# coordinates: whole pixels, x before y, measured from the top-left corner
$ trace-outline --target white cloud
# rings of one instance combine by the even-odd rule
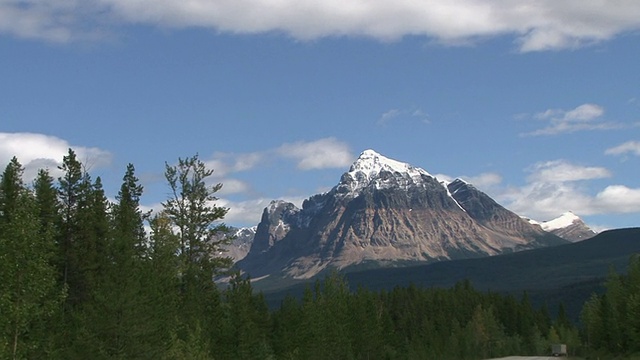
[[[640,141],[629,141],[614,147],[610,148],[605,151],[605,154],[610,155],[620,155],[628,153],[638,156],[640,156]]]
[[[602,116],[604,114],[604,110],[601,106],[594,104],[584,104],[579,106],[574,109],[569,111],[564,114],[564,121],[589,121]]]
[[[532,182],[544,183],[555,182],[567,182],[585,180],[596,179],[610,177],[611,173],[607,169],[600,167],[589,167],[572,164],[564,160],[553,160],[555,161],[542,162],[535,164],[527,170],[532,172],[528,179]]]
[[[226,199],[220,199],[216,202],[216,206],[230,208],[223,221],[227,224],[235,226],[252,226],[257,225],[260,221],[264,210],[273,199],[261,198],[254,199],[243,201],[234,201]],[[295,204],[297,207],[301,207],[304,198],[296,197],[284,197],[279,199]]]
[[[231,194],[242,193],[246,192],[251,188],[248,184],[242,181],[235,179],[228,178],[221,182],[223,187],[215,194],[218,196],[222,196]]]
[[[0,0],[0,31],[27,38],[39,38],[54,41],[67,41],[93,33],[99,33],[105,22],[110,20],[111,26],[131,24],[147,24],[152,26],[181,28],[202,27],[224,32],[247,34],[278,32],[301,40],[314,39],[330,36],[366,36],[387,41],[410,35],[424,36],[446,44],[472,43],[475,39],[501,36],[508,34],[514,36],[521,51],[533,51],[572,48],[610,39],[619,34],[640,29],[640,3],[635,0],[618,0],[613,5],[606,1],[558,0],[541,0],[533,2],[518,0],[387,0],[375,1],[353,0],[189,0],[51,0],[47,1],[31,0],[18,1]]]
[[[640,188],[635,189],[629,188],[623,185],[612,185],[607,187],[597,194],[594,200],[594,206],[601,211],[606,211],[614,213],[623,213],[640,212]]]
[[[524,134],[533,136],[546,135],[555,135],[563,133],[571,133],[579,131],[594,130],[604,130],[620,128],[624,125],[616,123],[601,121],[604,114],[604,108],[598,105],[587,103],[579,106],[571,110],[551,109],[535,114],[533,118],[550,123],[546,127]]]
[[[299,142],[281,145],[276,151],[280,156],[293,159],[297,161],[297,167],[302,170],[322,169],[331,168],[339,168],[348,166],[353,162],[354,158],[347,144],[332,137],[309,142]]]
[[[402,112],[398,109],[391,109],[382,114],[379,120],[378,119],[378,124],[382,125],[385,124],[401,115]]]
[[[377,122],[378,125],[385,125],[390,122],[397,119],[408,119],[417,120],[426,124],[430,123],[428,115],[423,110],[419,109],[410,110],[396,109],[391,109],[382,114]]]
[[[530,218],[543,221],[554,218],[567,211],[573,211],[577,214],[582,215],[587,215],[591,213],[588,209],[591,201],[589,195],[585,194],[583,190],[574,183],[552,182],[536,182],[529,183],[521,187],[513,187],[506,189],[503,193],[496,196],[496,200],[503,204],[505,207],[520,215],[526,216]]]
[[[53,176],[58,172],[57,167],[61,164],[63,157],[68,154],[68,149],[71,148],[75,151],[78,158],[89,171],[93,168],[106,166],[111,163],[112,156],[108,151],[93,147],[87,147],[71,145],[65,140],[52,136],[33,133],[0,133],[0,164],[7,164],[12,157],[16,156],[25,169],[25,180],[34,179],[38,170],[42,168],[49,170]]]
[[[217,178],[226,176],[231,173],[233,173],[250,170],[261,163],[265,159],[266,153],[255,152],[251,153],[238,153],[240,154],[217,152],[213,154],[211,158],[205,161],[205,165],[210,169],[214,170],[213,176]]]
[[[611,177],[611,172],[604,168],[575,165],[563,160],[557,160],[535,164],[527,169],[531,173],[527,179],[528,183],[520,187],[510,187],[496,192],[496,199],[509,209],[519,214],[538,220],[548,220],[554,218],[567,211],[572,211],[581,216],[603,214],[640,212],[640,188],[636,189],[621,185],[611,185],[599,190],[592,191],[588,181]]]
[[[470,176],[462,175],[457,177],[446,174],[438,174],[434,175],[439,181],[443,181],[450,182],[454,181],[456,178],[460,178],[467,182],[471,184],[482,191],[485,192],[494,187],[501,184],[502,180],[503,180],[502,176],[496,173],[482,173],[475,176]]]
[[[493,187],[500,184],[502,181],[502,176],[496,173],[483,173],[476,176],[467,177],[463,176],[462,178],[466,181],[472,184],[480,189],[484,189]]]

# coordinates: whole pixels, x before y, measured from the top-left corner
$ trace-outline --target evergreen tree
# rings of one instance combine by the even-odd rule
[[[42,357],[51,351],[49,347],[51,335],[44,326],[53,315],[64,294],[56,285],[56,272],[51,263],[53,252],[53,239],[47,234],[43,234],[38,217],[39,210],[33,195],[25,186],[22,179],[23,170],[15,156],[6,168],[0,181],[0,273],[2,277],[0,284],[0,357],[11,359]]]
[[[627,278],[627,290],[626,307],[624,315],[627,320],[625,330],[628,340],[628,350],[632,352],[640,352],[640,255],[636,254],[630,259],[630,262]]]
[[[62,164],[59,168],[63,172],[63,176],[59,178],[59,182],[58,195],[60,200],[62,220],[58,243],[59,254],[59,271],[62,284],[68,289],[69,293],[67,300],[67,308],[78,302],[77,285],[79,275],[77,270],[75,254],[73,247],[76,241],[78,230],[78,204],[81,193],[81,187],[83,178],[82,165],[77,159],[75,152],[69,148],[68,155],[64,156]]]
[[[216,235],[227,233],[228,229],[221,221],[229,209],[214,205],[217,198],[213,195],[221,188],[221,184],[209,186],[206,182],[213,172],[196,156],[179,160],[176,166],[166,165],[165,175],[170,189],[170,197],[163,205],[165,214],[170,221],[179,241],[179,271],[181,311],[182,324],[179,339],[185,341],[197,331],[208,336],[216,332],[219,327],[220,295],[213,280],[215,275],[231,266],[231,258],[219,256],[223,251],[221,246],[229,242],[232,238]]]
[[[139,207],[139,200],[143,190],[135,176],[133,165],[129,164],[123,179],[123,183],[116,198],[118,203],[113,206],[112,217],[112,229],[103,250],[96,254],[101,257],[95,261],[103,264],[96,280],[93,302],[86,307],[86,314],[90,319],[95,336],[100,342],[99,350],[107,357],[117,359],[127,359],[146,358],[153,347],[152,341],[154,332],[151,305],[155,295],[144,280],[145,245],[146,237],[143,226],[143,215]],[[96,208],[95,211],[107,210]]]
[[[163,211],[150,218],[149,223],[151,230],[148,249],[148,255],[143,269],[144,287],[147,293],[152,295],[152,299],[147,299],[151,316],[147,324],[153,330],[148,335],[150,343],[154,345],[148,354],[150,358],[165,359],[172,359],[168,354],[172,352],[180,354],[184,353],[185,340],[178,338],[178,330],[180,310],[179,251],[179,238],[172,232],[171,221]],[[186,339],[186,343],[199,336],[199,334],[195,334]]]
[[[35,199],[38,207],[38,217],[40,224],[41,232],[42,236],[47,236],[52,237],[55,239],[59,238],[60,227],[62,220],[60,216],[60,205],[57,196],[57,190],[54,184],[54,179],[52,178],[47,170],[40,169],[34,182]]]
[[[270,328],[270,319],[264,298],[260,295],[254,295],[249,278],[244,278],[237,272],[231,279],[229,286],[224,292],[226,315],[224,332],[215,349],[216,355],[220,354],[222,358],[235,359],[254,359],[258,360],[267,359],[273,356],[269,338]],[[227,350],[221,355],[220,350]]]

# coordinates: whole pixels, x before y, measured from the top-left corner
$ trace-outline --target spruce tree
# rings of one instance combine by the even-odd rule
[[[75,244],[78,231],[78,204],[81,193],[81,187],[83,178],[82,165],[77,159],[75,152],[70,148],[67,155],[63,157],[62,165],[58,168],[63,172],[63,176],[58,179],[59,183],[58,194],[61,207],[61,215],[62,219],[60,232],[58,241],[59,257],[59,269],[61,282],[65,287],[69,289],[69,296],[67,299],[67,309],[77,301],[76,286],[77,269],[73,246]]]
[[[99,258],[94,261],[103,264],[96,280],[93,303],[86,309],[96,336],[100,343],[100,351],[107,357],[117,359],[132,359],[146,357],[150,351],[153,328],[150,304],[154,300],[149,288],[145,288],[144,270],[145,260],[144,250],[146,238],[143,225],[143,215],[139,207],[139,200],[143,190],[134,173],[134,166],[129,164],[123,179],[123,183],[116,198],[118,202],[113,206],[112,217],[112,228],[102,251],[96,253]],[[105,210],[96,208],[96,211]]]

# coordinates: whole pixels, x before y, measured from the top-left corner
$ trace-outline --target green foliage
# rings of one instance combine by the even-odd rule
[[[177,235],[180,241],[180,253],[185,273],[191,275],[194,269],[201,269],[209,273],[208,276],[230,266],[230,259],[211,256],[220,252],[220,246],[231,240],[223,237],[217,241],[212,240],[218,232],[226,233],[228,230],[224,224],[215,224],[226,215],[229,209],[213,205],[217,198],[213,195],[222,187],[222,183],[211,186],[206,184],[206,180],[213,174],[213,170],[207,169],[204,163],[196,156],[184,159],[180,158],[177,165],[173,166],[166,164],[165,176],[170,189],[170,197],[163,205],[165,212],[177,230]]]
[[[54,249],[51,234],[42,227],[38,217],[40,210],[33,194],[25,186],[22,180],[22,168],[17,159],[13,158],[2,175],[0,182],[0,272],[2,281],[0,283],[0,357],[13,359],[39,357],[50,351],[48,339],[51,335],[46,327],[47,323],[54,315],[65,293],[56,284],[56,269],[51,263]]]
[[[606,293],[599,296],[594,294],[584,305],[581,316],[589,348],[594,352],[615,355],[628,355],[640,351],[640,257],[635,254],[630,260],[627,276],[620,275],[611,270],[606,284]]]

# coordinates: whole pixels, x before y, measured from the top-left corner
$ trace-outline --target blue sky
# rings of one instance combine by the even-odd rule
[[[157,209],[168,193],[163,178],[164,163],[197,154],[215,170],[215,181],[224,184],[218,204],[230,208],[226,223],[240,226],[257,225],[263,208],[274,198],[299,203],[306,197],[332,188],[362,150],[371,148],[388,157],[419,166],[441,179],[464,178],[513,211],[543,222],[571,210],[596,229],[639,226],[640,204],[639,164],[640,160],[640,2],[619,0],[614,8],[603,1],[518,1],[514,0],[382,1],[220,0],[216,1],[74,0],[26,1],[0,0],[0,166],[16,155],[31,177],[40,166],[54,170],[69,146],[75,149],[94,177],[101,176],[111,197],[116,193],[127,163],[133,163],[145,188],[144,206]]]

